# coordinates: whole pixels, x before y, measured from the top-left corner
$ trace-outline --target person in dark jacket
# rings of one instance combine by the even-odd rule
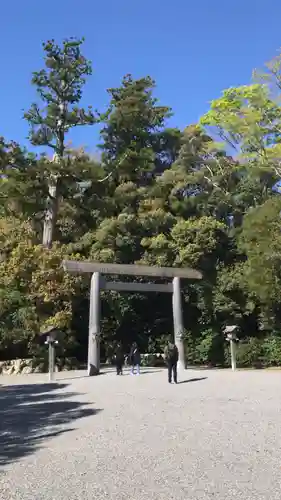
[[[124,357],[124,353],[121,344],[118,344],[117,349],[116,347],[115,357],[116,371],[117,375],[122,375],[123,373],[123,367],[125,358]]]
[[[178,349],[176,345],[172,342],[170,341],[165,348],[164,352],[164,356],[167,364],[168,370],[168,382],[172,384],[172,376],[173,374],[173,379],[175,384],[177,384],[177,364],[179,356]]]
[[[140,352],[139,350],[136,342],[135,341],[132,345],[130,353],[130,362],[132,367],[131,370],[131,374],[134,375],[135,373],[135,367],[136,369],[136,374],[139,375],[140,373],[140,363],[141,361]]]

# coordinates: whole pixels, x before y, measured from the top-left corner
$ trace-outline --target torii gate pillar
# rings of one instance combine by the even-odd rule
[[[91,279],[90,296],[89,326],[88,351],[88,375],[90,376],[97,375],[100,370],[100,300],[101,278],[99,272],[94,272]]]
[[[176,277],[173,280],[173,294],[172,299],[173,311],[174,333],[174,341],[178,349],[179,355],[179,364],[181,369],[185,369],[185,357],[183,337],[184,333],[183,315],[182,310],[182,305],[180,283],[180,278]]]

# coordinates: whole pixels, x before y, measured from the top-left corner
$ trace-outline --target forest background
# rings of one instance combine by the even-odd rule
[[[278,183],[281,177],[281,64],[279,56],[267,64],[263,72],[255,72],[251,84],[223,90],[220,97],[211,102],[209,111],[195,124],[190,124],[183,130],[167,127],[166,122],[173,112],[168,106],[160,105],[156,95],[156,84],[150,76],[136,79],[131,75],[125,75],[119,87],[108,89],[110,104],[107,110],[94,110],[94,103],[86,109],[79,106],[85,81],[91,74],[91,63],[83,55],[83,40],[69,39],[58,45],[53,39],[44,43],[44,68],[33,74],[32,81],[38,92],[38,99],[23,115],[29,124],[32,152],[7,138],[0,139],[0,360],[24,357],[41,358],[46,348],[39,343],[39,332],[52,324],[63,331],[57,352],[62,365],[69,360],[85,361],[87,352],[89,293],[89,277],[72,276],[62,271],[61,262],[65,258],[120,263],[138,263],[161,266],[193,267],[203,272],[203,280],[199,282],[182,282],[186,353],[188,364],[228,365],[229,361],[223,330],[226,325],[237,324],[239,329],[238,363],[242,366],[270,366],[281,364],[281,273],[281,200]],[[102,357],[110,358],[117,342],[121,341],[125,350],[136,340],[142,352],[161,352],[167,337],[173,332],[171,298],[168,294],[147,294],[107,292],[102,295]],[[99,154],[93,157],[81,149],[72,149],[67,134],[73,127],[100,126]]]

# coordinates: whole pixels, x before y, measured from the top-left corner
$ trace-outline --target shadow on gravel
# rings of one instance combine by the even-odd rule
[[[177,384],[182,384],[194,382],[198,382],[204,380],[205,380],[209,377],[199,377],[197,378],[193,378],[177,382],[179,383]]]
[[[88,378],[88,374],[84,373],[83,375],[71,376],[60,377],[60,379],[59,379],[61,382],[75,380],[84,378]],[[153,369],[141,369],[140,375],[146,374],[150,374],[159,372],[163,371],[163,367],[162,369],[155,369],[151,368]],[[107,375],[112,373],[116,373],[116,368],[112,367],[114,368],[107,369],[106,371],[102,371],[97,375],[92,378],[99,377],[102,375]],[[123,372],[123,376],[130,375],[131,375],[131,372],[130,368],[126,367]]]
[[[68,392],[57,392],[58,390],[67,388],[67,384],[52,383],[48,384],[36,384],[1,386],[0,389],[0,467],[17,460],[35,451],[48,439],[72,430],[72,428],[65,428],[76,420],[82,418],[92,416],[102,410],[96,409],[84,408],[88,403],[70,400],[70,398],[79,394]]]
[[[61,381],[59,382],[70,381],[75,380],[88,378],[88,377],[87,373],[86,375],[70,376],[63,377],[59,379]]]
[[[162,369],[150,369],[148,370],[142,370],[141,369],[140,374],[150,374],[154,373],[161,372],[164,370]]]
[[[80,379],[84,379],[89,378],[89,375],[86,373],[82,375],[72,376],[68,376],[62,377],[61,376],[59,380],[63,382],[64,381],[68,381]],[[99,377],[101,375],[105,375],[108,373],[106,372],[101,372],[97,375],[92,377],[93,378]]]

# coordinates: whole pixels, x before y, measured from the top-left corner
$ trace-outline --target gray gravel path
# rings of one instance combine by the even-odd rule
[[[95,378],[83,377],[83,373],[71,372],[59,374],[59,384],[47,384],[43,375],[0,377],[0,468],[0,498],[4,500],[126,500],[214,500],[265,500],[281,499],[281,395],[281,372],[251,371],[233,373],[229,371],[188,370],[181,375],[182,382],[176,386],[167,384],[165,371],[155,369],[134,377],[127,375],[118,378],[113,371]]]

